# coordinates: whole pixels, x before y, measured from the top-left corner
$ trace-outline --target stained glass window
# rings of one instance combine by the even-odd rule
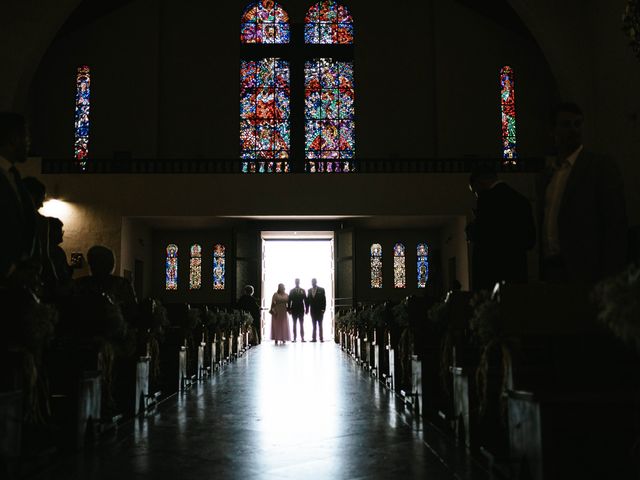
[[[79,166],[83,168],[86,166],[86,160],[88,156],[89,134],[90,88],[90,70],[87,65],[78,67],[76,80],[75,131],[74,157]]]
[[[405,248],[402,243],[396,243],[394,247],[394,288],[406,288],[406,265]]]
[[[223,290],[225,287],[225,274],[226,270],[225,263],[225,246],[217,243],[214,247],[213,272],[213,288],[216,290]]]
[[[201,254],[201,245],[195,244],[191,246],[190,253],[191,253],[190,264],[190,289],[193,290],[200,289],[201,285],[201,265],[202,261]]]
[[[177,245],[173,244],[169,244],[166,248],[166,262],[165,266],[166,280],[166,290],[177,290],[178,284],[178,249]]]
[[[282,159],[289,158],[290,133],[289,119],[290,113],[289,97],[290,93],[289,65],[287,61],[274,58],[257,60],[246,60],[241,62],[241,131],[240,138],[242,159],[251,160],[259,160],[270,159],[270,161],[243,161],[243,171],[247,173],[266,172],[277,173],[289,171],[288,163]]]
[[[335,61],[325,58],[305,62],[305,153],[308,171],[345,172],[351,171],[351,165],[348,159],[353,159],[355,150],[354,119],[354,95],[353,66],[352,62]]]
[[[417,284],[418,288],[426,288],[426,284],[428,279],[429,270],[428,261],[428,246],[424,243],[419,243],[417,246]]]
[[[289,22],[288,15],[280,5],[272,0],[260,0],[248,6],[243,13],[241,23],[241,42],[247,44],[279,44],[288,43],[290,39]]]
[[[370,252],[371,276],[371,288],[382,288],[382,249],[381,245],[376,243],[371,245]]]
[[[501,104],[501,120],[503,152],[503,158],[505,163],[514,163],[517,157],[516,148],[516,123],[514,72],[511,67],[505,66],[500,70]]]
[[[338,4],[332,0],[323,0],[311,7],[308,12],[305,19],[305,42],[313,44],[349,44],[353,43],[354,36],[353,31],[353,20],[346,7]]]

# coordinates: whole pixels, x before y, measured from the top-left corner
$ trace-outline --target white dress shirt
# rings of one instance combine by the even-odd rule
[[[573,153],[566,158],[554,172],[545,193],[545,204],[543,234],[543,241],[544,255],[548,257],[560,254],[559,232],[558,225],[558,218],[560,207],[568,179],[577,158],[584,146],[580,145]]]

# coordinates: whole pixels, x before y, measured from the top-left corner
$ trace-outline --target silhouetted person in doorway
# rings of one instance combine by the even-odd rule
[[[319,338],[322,343],[323,341],[323,328],[322,324],[323,318],[326,308],[326,297],[324,288],[317,286],[317,281],[314,277],[311,282],[313,287],[308,290],[307,299],[307,313],[310,313],[311,317],[313,330],[312,331],[312,342],[316,342],[317,335],[317,331],[319,331]]]
[[[578,105],[571,103],[561,103],[554,112],[553,133],[557,156],[540,179],[538,192],[543,208],[541,213],[542,275],[545,280],[559,282],[593,283],[607,276],[617,273],[624,268],[627,258],[627,219],[622,177],[616,164],[611,160],[584,150],[582,129],[584,120],[583,112]]]
[[[305,311],[307,307],[307,296],[305,290],[300,287],[300,279],[295,278],[295,287],[289,293],[288,309],[293,321],[293,342],[297,342],[297,325],[298,319],[300,324],[300,333],[301,341],[305,343],[304,336],[304,326],[303,326]]]
[[[35,212],[32,200],[24,187],[20,174],[16,166],[27,161],[29,145],[29,139],[27,125],[24,117],[16,113],[8,112],[0,112],[0,227],[2,231],[0,235],[0,280],[6,278],[20,260],[31,257],[33,253],[35,230]]]
[[[474,290],[487,289],[492,290],[498,281],[521,283],[527,283],[527,253],[535,244],[536,239],[535,222],[529,200],[498,178],[497,174],[489,169],[481,169],[472,173],[469,180],[469,187],[477,198],[477,206],[474,219],[467,227],[467,236],[473,247],[473,286]]]
[[[262,335],[260,316],[260,307],[257,301],[253,295],[254,293],[254,288],[251,284],[244,287],[244,293],[238,300],[237,306],[240,310],[247,311],[251,315],[256,334],[255,343],[257,344],[261,343]]]

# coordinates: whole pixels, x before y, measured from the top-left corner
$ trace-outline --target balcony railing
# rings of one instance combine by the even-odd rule
[[[86,160],[82,166],[72,159],[42,159],[42,174],[235,174],[252,175],[256,174],[275,175],[305,174],[312,175],[336,175],[410,173],[468,173],[479,167],[492,168],[498,172],[509,173],[533,173],[542,171],[545,163],[545,158],[529,158],[517,159],[516,163],[505,163],[501,158],[444,158],[432,159],[360,159],[349,162],[349,171],[328,171],[327,164],[336,162],[323,162],[315,161],[312,169],[307,161],[303,167],[296,169],[296,163],[290,163],[287,171],[283,168],[277,168],[275,163],[267,161],[255,161],[256,168],[247,169],[247,162],[239,159],[104,159]],[[325,167],[321,169],[317,166],[324,163]]]

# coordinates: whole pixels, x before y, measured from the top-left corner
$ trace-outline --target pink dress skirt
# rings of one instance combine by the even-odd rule
[[[289,329],[289,324],[287,311],[288,297],[287,293],[281,294],[276,293],[273,295],[271,307],[272,312],[271,323],[271,340],[290,341],[291,337]]]

